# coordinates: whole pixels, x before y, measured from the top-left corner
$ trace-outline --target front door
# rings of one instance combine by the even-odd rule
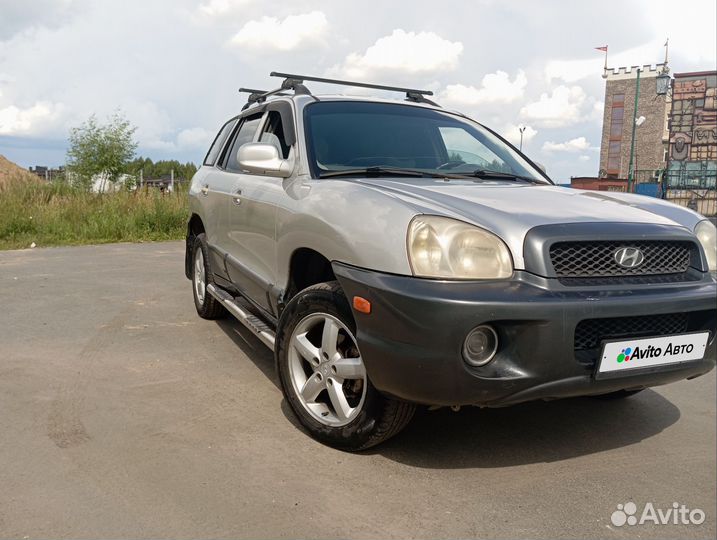
[[[243,274],[246,291],[254,301],[271,311],[270,291],[277,279],[276,234],[276,223],[277,207],[284,193],[284,178],[250,174],[243,172],[237,175],[229,215],[229,256],[227,260],[235,269],[229,268],[230,273]],[[268,111],[263,121],[261,130],[256,140],[273,144],[277,147],[280,156],[284,159],[294,158],[291,154],[294,150],[286,144],[279,111]]]

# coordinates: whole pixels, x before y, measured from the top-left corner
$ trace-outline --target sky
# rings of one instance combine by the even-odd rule
[[[717,65],[717,13],[715,0],[668,1],[664,0],[583,1],[533,0],[412,1],[225,0],[0,0],[0,154],[24,166],[64,164],[68,131],[95,113],[102,120],[119,109],[137,128],[138,154],[152,158],[200,162],[220,125],[240,110],[246,99],[236,91],[241,87],[276,88],[280,80],[268,78],[271,70],[431,89],[444,108],[460,110],[518,144],[521,127],[525,127],[523,149],[532,159],[544,165],[554,181],[567,182],[571,176],[597,175],[604,92],[603,54],[594,48],[609,45],[609,67],[651,64],[664,61],[664,41],[669,37],[669,63],[673,73],[711,69]],[[335,92],[338,88],[308,84],[315,93]]]

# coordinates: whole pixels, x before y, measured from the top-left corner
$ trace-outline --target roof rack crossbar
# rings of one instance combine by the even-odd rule
[[[244,109],[255,103],[263,103],[268,97],[275,96],[286,96],[285,90],[293,90],[295,95],[311,95],[310,91],[298,80],[286,79],[279,88],[270,91],[247,88],[239,88],[239,93],[250,93],[247,103],[243,108]]]
[[[259,94],[263,94],[267,92],[266,90],[262,90],[249,88],[242,87],[237,90],[241,93]]]
[[[269,76],[276,77],[280,77],[285,79],[281,87],[285,89],[296,88],[298,85],[304,88],[302,82],[309,81],[347,86],[367,88],[405,93],[408,100],[419,102],[425,102],[436,105],[423,96],[432,96],[433,92],[429,90],[423,90],[366,83],[354,81],[349,81],[302,75],[290,74],[278,72],[271,72]]]
[[[273,90],[269,91],[246,88],[240,88],[239,91],[241,93],[248,93],[250,94],[247,101],[247,106],[255,103],[260,103],[265,101],[267,97],[274,95],[282,96],[287,94],[284,93],[285,88],[280,88]]]

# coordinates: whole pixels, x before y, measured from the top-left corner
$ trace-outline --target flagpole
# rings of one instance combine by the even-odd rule
[[[601,47],[597,47],[594,49],[601,51],[605,53],[604,60],[604,69],[603,78],[607,78],[608,62],[607,64],[608,58],[608,46],[606,45]]]

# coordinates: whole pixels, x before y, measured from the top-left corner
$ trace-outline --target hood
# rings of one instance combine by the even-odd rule
[[[417,213],[442,215],[466,221],[489,230],[503,239],[512,252],[516,268],[523,268],[523,242],[528,231],[538,225],[596,222],[615,223],[646,223],[673,226],[692,230],[703,217],[688,209],[651,197],[629,194],[580,190],[554,186],[507,182],[475,182],[468,180],[411,179],[360,179],[360,183],[396,197],[413,206]]]

